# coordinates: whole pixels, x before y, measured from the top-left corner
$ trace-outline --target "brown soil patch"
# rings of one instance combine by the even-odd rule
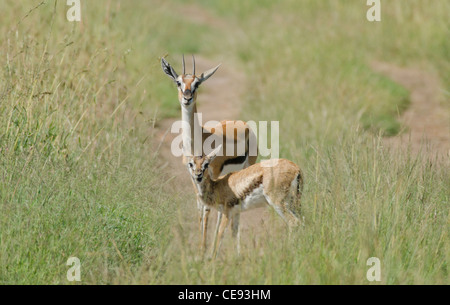
[[[411,106],[401,115],[400,121],[407,128],[397,136],[384,139],[384,142],[395,149],[403,149],[411,146],[412,152],[417,153],[421,152],[425,157],[433,157],[437,155],[439,159],[447,160],[450,155],[450,109],[448,103],[440,100],[441,94],[441,89],[438,77],[419,69],[398,67],[389,63],[375,62],[371,64],[374,70],[387,76],[410,91]]]

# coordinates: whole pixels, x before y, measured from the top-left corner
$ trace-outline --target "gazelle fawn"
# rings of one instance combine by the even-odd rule
[[[188,157],[187,167],[198,189],[198,198],[206,206],[217,209],[222,215],[216,229],[216,235],[213,246],[213,257],[216,257],[227,225],[231,220],[232,236],[236,239],[238,255],[240,251],[240,242],[239,225],[240,213],[258,207],[271,206],[277,213],[289,226],[300,224],[300,199],[303,187],[303,176],[299,167],[291,161],[285,159],[267,160],[236,172],[228,174],[216,180],[212,180],[208,169],[210,164],[221,150],[220,146],[210,154],[202,157]]]

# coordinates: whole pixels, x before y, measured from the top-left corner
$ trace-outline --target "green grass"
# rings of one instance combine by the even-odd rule
[[[450,175],[448,162],[436,160],[430,152],[416,156],[407,151],[395,153],[383,146],[378,134],[395,135],[402,129],[397,118],[408,107],[409,93],[403,87],[370,70],[370,61],[377,60],[403,66],[414,66],[439,76],[442,84],[449,84],[448,1],[383,1],[382,23],[370,23],[365,20],[366,6],[359,1],[236,1],[89,1],[83,1],[82,24],[67,22],[65,1],[29,2],[25,5],[9,0],[0,3],[0,10],[5,11],[0,29],[0,284],[66,284],[67,258],[78,256],[82,263],[82,284],[368,284],[366,260],[370,257],[381,258],[382,284],[448,284]],[[155,119],[180,116],[175,88],[161,71],[159,58],[168,54],[170,60],[177,60],[183,52],[215,58],[246,73],[246,92],[242,98],[243,118],[251,120],[279,120],[281,156],[293,160],[303,168],[306,183],[302,202],[306,225],[289,237],[275,216],[265,220],[274,229],[244,238],[242,257],[236,257],[229,239],[219,260],[215,262],[197,260],[197,244],[191,240],[188,230],[195,228],[194,195],[178,193],[176,178],[165,175],[153,141]],[[204,26],[182,15],[184,5],[197,5],[230,26],[225,28]]]
[[[83,277],[86,282],[108,283],[118,270],[126,267],[136,269],[135,265],[159,256],[169,241],[170,231],[169,223],[174,213],[171,203],[153,169],[155,165],[147,160],[143,162],[136,158],[133,162],[124,161],[120,166],[114,163],[90,164],[85,166],[63,165],[58,162],[48,161],[44,164],[38,156],[30,156],[28,160],[16,162],[15,166],[5,166],[2,171],[1,195],[2,201],[0,225],[2,229],[0,248],[2,266],[0,276],[2,283],[34,284],[32,283],[53,284],[67,283],[65,276],[68,268],[65,264],[69,257],[76,256],[83,262]],[[19,168],[23,170],[14,175],[14,168]],[[1,160],[7,163],[14,164],[14,160]]]
[[[158,41],[146,41],[147,35],[135,35],[127,40],[122,28],[139,7],[124,5],[123,10],[111,7],[111,19],[119,18],[120,22],[107,24],[99,13],[105,13],[103,4],[96,3],[83,10],[84,19],[100,21],[95,27],[88,22],[81,27],[65,20],[65,4],[49,2],[37,7],[38,1],[28,7],[9,1],[1,5],[1,9],[11,11],[3,22],[1,47],[2,63],[0,119],[0,283],[67,283],[65,263],[70,256],[78,256],[89,273],[85,273],[86,282],[107,283],[125,266],[132,270],[137,270],[136,265],[161,255],[170,239],[170,224],[175,214],[174,205],[180,202],[176,195],[167,194],[151,140],[153,121],[169,98],[165,91],[147,91],[161,76],[158,58],[163,52],[148,53],[143,50],[132,56],[133,44],[130,39],[142,40],[142,48],[147,44],[154,48]],[[154,21],[165,18],[157,9]],[[19,18],[28,15],[18,24]]]
[[[398,134],[403,127],[398,120],[398,118],[408,107],[410,103],[409,98],[409,92],[403,87],[384,76],[377,75],[372,73],[370,83],[379,94],[383,94],[386,96],[381,99],[367,105],[367,109],[361,117],[361,123],[364,128],[371,131],[375,134],[381,133],[385,136],[394,136]]]

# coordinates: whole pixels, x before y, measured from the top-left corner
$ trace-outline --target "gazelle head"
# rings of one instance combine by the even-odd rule
[[[209,154],[206,156],[187,156],[187,167],[190,174],[194,181],[199,184],[204,180],[205,176],[209,174],[208,169],[209,165],[215,158],[221,150],[223,146],[219,146]]]
[[[195,59],[192,55],[193,65],[193,74],[186,74],[185,69],[185,65],[184,54],[182,60],[183,70],[183,74],[179,75],[175,72],[173,67],[163,58],[161,59],[161,63],[163,71],[176,83],[178,90],[178,95],[179,101],[182,106],[189,106],[195,104],[196,98],[197,90],[199,86],[216,72],[220,65],[205,72],[204,72],[199,76],[196,75],[195,66]]]

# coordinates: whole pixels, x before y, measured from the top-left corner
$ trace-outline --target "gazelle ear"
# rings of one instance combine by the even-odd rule
[[[202,73],[199,79],[200,79],[201,82],[204,82],[205,81],[215,73],[220,66],[222,64],[219,64],[219,65],[214,68],[213,68]]]
[[[206,159],[210,162],[212,162],[219,153],[222,149],[222,145],[220,145],[205,157],[207,158]]]
[[[161,65],[164,72],[166,74],[174,80],[175,82],[178,77],[178,75],[170,64],[163,58],[161,58]]]

